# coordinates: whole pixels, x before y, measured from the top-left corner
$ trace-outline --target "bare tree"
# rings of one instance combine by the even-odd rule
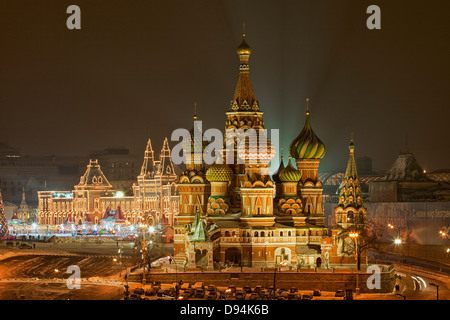
[[[384,229],[381,225],[372,221],[363,222],[358,221],[347,228],[342,228],[338,234],[338,241],[342,244],[341,249],[341,253],[345,255],[350,256],[355,255],[356,251],[356,246],[358,251],[357,254],[358,259],[357,266],[358,270],[360,270],[361,259],[362,253],[367,251],[372,248],[376,248],[376,246],[380,238],[382,237]],[[350,235],[355,233],[359,235],[355,238],[350,237]]]

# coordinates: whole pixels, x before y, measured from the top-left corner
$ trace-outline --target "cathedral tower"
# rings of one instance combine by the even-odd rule
[[[354,156],[355,146],[352,138],[349,147],[349,157],[345,174],[341,187],[338,206],[335,209],[335,219],[336,225],[344,229],[354,226],[357,224],[365,225],[367,209],[363,206],[363,202],[361,190],[355,159]]]
[[[289,149],[290,155],[296,160],[297,168],[301,174],[301,178],[299,182],[299,193],[303,202],[303,211],[306,216],[309,223],[319,226],[324,226],[324,218],[322,190],[322,184],[319,179],[318,172],[320,161],[325,156],[325,146],[322,141],[318,138],[311,127],[309,107],[309,99],[307,99],[307,107],[305,124],[303,129],[299,135],[291,142]]]

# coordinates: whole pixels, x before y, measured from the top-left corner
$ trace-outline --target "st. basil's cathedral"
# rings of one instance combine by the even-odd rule
[[[225,143],[222,152],[223,163],[217,163],[207,166],[201,158],[205,143],[196,138],[191,130],[191,151],[186,160],[186,169],[181,173],[177,184],[179,195],[179,214],[174,230],[174,257],[177,265],[189,269],[201,268],[205,270],[213,270],[226,266],[269,268],[277,266],[287,266],[295,268],[310,267],[323,267],[355,266],[355,251],[348,253],[343,247],[351,240],[347,235],[350,230],[365,228],[365,209],[362,203],[361,191],[354,161],[354,145],[351,141],[349,162],[336,214],[336,229],[330,231],[324,224],[323,191],[318,172],[321,159],[325,156],[325,146],[312,129],[308,99],[303,131],[290,143],[288,159],[286,165],[282,157],[279,169],[271,177],[268,172],[269,162],[277,155],[268,138],[265,148],[257,144],[262,140],[243,139],[237,146],[239,139],[234,139],[233,144]],[[240,62],[238,79],[234,95],[226,115],[225,130],[242,130],[255,129],[258,134],[264,129],[263,113],[260,108],[252,86],[249,70],[249,58],[251,51],[243,33],[243,39],[237,50]],[[366,265],[365,254],[358,257],[360,264]],[[194,125],[199,118],[194,114]]]

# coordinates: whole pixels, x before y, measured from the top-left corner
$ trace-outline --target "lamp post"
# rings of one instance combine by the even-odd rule
[[[359,295],[360,291],[359,284],[359,273],[358,254],[358,233],[350,233],[349,236],[355,240],[355,251],[356,269],[356,286],[355,291],[356,289],[356,295]]]
[[[273,290],[274,290],[273,293],[273,300],[275,300],[276,294],[276,273],[277,269],[279,266],[283,266],[287,265],[287,261],[282,261],[278,263],[275,263],[274,277],[273,286],[274,287]]]
[[[150,227],[146,224],[140,224],[143,239],[142,243],[142,247],[143,267],[143,277],[142,281],[144,289],[145,288],[146,280],[146,256],[148,251],[147,248],[147,243],[145,237],[145,235],[148,231],[150,235],[150,238],[151,239],[152,234],[155,231],[153,226],[150,226]],[[151,262],[150,260],[149,268],[149,272],[150,272]],[[150,240],[149,244],[152,244],[152,241]]]
[[[143,263],[143,272],[142,283],[144,290],[145,288],[146,280],[145,275],[146,277],[146,265],[145,261],[147,248],[146,244],[145,235],[146,232],[144,231],[147,226],[148,225],[141,224],[139,225],[142,236],[142,244],[141,248]]]
[[[439,300],[439,285],[438,285],[434,283],[429,283],[429,285],[437,287],[436,288],[436,300]]]
[[[397,238],[394,239],[394,243],[397,247],[402,244],[401,236],[400,232],[400,228],[390,223],[387,225],[389,229],[393,230],[395,228],[397,231]],[[402,256],[402,251],[401,247],[397,250],[400,255],[400,259]]]
[[[176,280],[175,284],[176,282],[175,289],[175,300],[178,300],[179,287],[177,275],[177,265],[175,259],[169,256],[168,257],[171,264],[173,262],[175,264],[176,276]]]
[[[123,253],[122,246],[120,250],[119,248],[120,258],[120,262],[121,266],[125,269],[125,274],[124,278],[126,282],[126,285],[124,286],[125,290],[125,296],[128,297],[129,293],[128,276],[128,271],[126,266],[123,261],[122,256],[122,251]],[[117,258],[113,258],[113,262],[115,263],[117,262]]]

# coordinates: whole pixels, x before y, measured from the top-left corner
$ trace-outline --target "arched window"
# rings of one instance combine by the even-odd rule
[[[283,237],[283,233],[284,232],[280,231],[280,237]]]
[[[254,237],[258,237],[258,235],[259,237],[258,232],[255,231],[254,233]]]

